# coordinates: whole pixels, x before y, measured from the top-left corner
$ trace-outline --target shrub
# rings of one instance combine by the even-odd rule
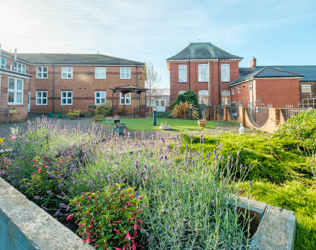
[[[310,110],[304,111],[299,113],[291,118],[286,122],[280,125],[278,129],[274,132],[270,134],[272,138],[288,138],[296,140],[300,145],[312,150],[316,150],[316,110]]]
[[[179,105],[175,105],[174,109],[171,111],[171,115],[169,115],[173,118],[180,119],[189,119],[190,117],[190,103],[186,102],[180,102],[180,104]],[[199,117],[198,111],[196,107],[194,105],[192,108],[192,118],[194,119],[198,119]]]
[[[74,109],[72,113],[70,109],[69,111],[70,111],[67,115],[67,116],[72,117],[79,117],[81,110],[78,110]]]
[[[180,94],[177,96],[177,100],[175,101],[175,105],[180,104],[180,102],[184,102],[182,103],[189,102],[187,103],[192,104],[197,107],[198,105],[198,101],[197,94],[192,90],[187,90],[182,94]]]
[[[80,197],[73,199],[70,204],[75,207],[72,211],[74,217],[76,217],[79,227],[78,232],[83,237],[85,242],[94,244],[96,249],[137,249],[140,228],[143,223],[139,218],[139,214],[143,208],[140,203],[142,197],[136,195],[134,189],[129,187],[130,188],[123,189],[123,184],[117,184],[115,185],[110,185],[104,190],[96,192],[89,192],[84,194]],[[69,220],[72,216],[71,214],[68,218]]]
[[[99,105],[97,105],[95,113],[97,114],[95,115],[102,115],[104,117],[113,115],[112,114],[112,106],[110,102],[106,102],[104,103],[103,103]]]

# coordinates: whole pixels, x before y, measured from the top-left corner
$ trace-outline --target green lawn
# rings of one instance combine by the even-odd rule
[[[143,118],[139,119],[120,119],[120,122],[126,122],[126,127],[130,130],[138,130],[142,131],[153,130],[160,130],[160,126],[161,122],[166,123],[171,126],[171,130],[174,131],[180,131],[198,130],[202,130],[206,128],[212,128],[216,126],[217,126],[217,122],[209,121],[208,120],[205,128],[203,128],[198,126],[198,124],[197,120],[187,120],[173,119],[157,118],[157,126],[153,126],[153,119],[151,118]],[[106,121],[102,121],[99,123],[106,123]]]

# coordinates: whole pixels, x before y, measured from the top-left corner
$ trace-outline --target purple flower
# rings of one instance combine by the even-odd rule
[[[191,187],[193,188],[194,184],[195,183],[191,183]]]
[[[238,209],[239,208],[235,207],[235,211],[237,214]]]
[[[174,185],[175,179],[176,178],[172,178],[172,185]]]
[[[193,140],[193,135],[192,133],[190,137],[191,141]]]
[[[53,192],[51,191],[47,191],[47,194],[52,195],[53,195]]]
[[[249,183],[249,188],[251,188],[252,184],[251,180]]]
[[[207,212],[207,215],[209,215],[209,211],[207,210],[206,214]]]
[[[88,183],[89,186],[93,186],[93,183],[90,179]]]
[[[36,200],[39,200],[41,198],[38,196],[34,196],[35,201]]]
[[[248,201],[249,200],[249,196],[247,196]]]
[[[62,208],[67,209],[69,207],[63,203],[61,203],[58,205]]]
[[[42,207],[43,210],[49,210],[45,207]]]
[[[249,166],[249,171],[251,169],[252,165],[251,163]]]
[[[60,216],[61,214],[59,209],[54,215],[55,216]]]
[[[85,169],[82,171],[87,175],[88,175],[88,171]]]
[[[219,161],[221,161],[223,157],[222,154],[219,159]]]
[[[192,165],[194,165],[194,160],[191,161]]]
[[[59,189],[60,187],[60,190],[63,186],[63,184],[61,182],[58,186]]]
[[[212,200],[212,203],[215,208],[215,200]]]
[[[240,151],[238,149],[237,156],[238,158],[240,154]]]
[[[136,193],[135,193],[138,198],[139,194],[136,190]]]
[[[72,182],[75,184],[73,185],[77,185],[77,181]]]

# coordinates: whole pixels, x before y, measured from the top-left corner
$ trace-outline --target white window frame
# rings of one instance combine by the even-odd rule
[[[187,65],[179,65],[178,68],[178,82],[187,82]]]
[[[199,64],[198,67],[198,82],[208,82],[209,78],[209,69],[208,64]]]
[[[12,71],[24,74],[26,74],[26,65],[21,63],[15,62],[14,63],[14,70]]]
[[[310,93],[311,91],[311,85],[301,85],[302,94],[303,93]],[[310,91],[303,91],[304,86],[306,89],[308,86],[309,90]]]
[[[39,79],[47,79],[48,77],[48,67],[46,66],[38,66],[40,67],[36,67],[36,78]],[[46,68],[46,72],[42,71],[45,69],[43,68]],[[45,78],[44,76],[45,72],[47,76]],[[41,72],[39,72],[39,68],[41,68]],[[37,75],[40,74],[40,76]]]
[[[73,79],[73,67],[62,67],[61,74],[61,79]],[[63,74],[66,74],[66,77],[63,77]],[[71,77],[68,76],[68,74],[71,74]]]
[[[10,77],[8,79],[8,105],[23,105],[23,99],[24,85],[24,80],[16,78]],[[10,79],[14,79],[14,89],[9,89],[9,85]],[[17,90],[17,82],[18,80],[22,82],[22,90]],[[9,102],[9,92],[13,93],[13,98],[14,102]],[[16,102],[17,98],[17,93],[21,93],[21,99],[22,101],[20,102]]]
[[[0,58],[0,68],[2,69],[6,69],[6,59],[4,58]]]
[[[208,105],[209,103],[209,91],[207,90],[199,90],[198,93],[198,103],[200,104],[204,104]],[[203,102],[201,102],[201,99],[205,101]],[[205,100],[206,98],[206,102]]]
[[[95,105],[99,105],[106,102],[106,91],[95,91]],[[98,98],[97,95],[99,92],[100,96]],[[100,101],[98,104],[97,101],[99,98],[100,100]],[[104,97],[102,97],[102,95],[104,92]],[[102,102],[102,99],[104,99],[104,102]]]
[[[232,95],[234,95],[234,85],[232,88]]]
[[[222,64],[221,67],[221,82],[230,82],[230,64]]]
[[[241,85],[239,83],[238,88],[238,93],[241,93]]]
[[[253,88],[253,83],[254,82],[250,81],[248,83],[248,88],[249,92],[251,92]]]
[[[47,105],[48,101],[48,92],[46,91],[36,91],[36,100],[35,104],[37,105]],[[43,104],[43,100],[46,99],[46,104]],[[43,93],[46,93],[46,97],[43,97]],[[38,93],[41,93],[41,96],[39,97],[38,98]],[[38,100],[41,100],[41,102],[42,103],[38,104]]]
[[[106,67],[95,67],[95,79],[106,79]],[[101,75],[104,74],[104,76]]]
[[[61,105],[73,105],[73,91],[61,91]],[[68,93],[71,93],[71,104],[68,103],[68,99],[70,99],[70,97],[68,97]],[[63,99],[67,100],[66,101],[66,104],[63,104]],[[63,93],[66,93],[66,97],[63,97]]]
[[[186,91],[184,90],[182,90],[178,92],[178,95],[182,94]]]
[[[120,67],[120,79],[131,79],[131,67]]]
[[[131,93],[132,92],[128,93],[125,94],[125,105],[132,105],[131,104]],[[122,103],[122,100],[124,100],[124,94],[123,96],[122,92],[120,92],[120,105],[122,105],[124,105],[124,101],[123,104]],[[127,100],[129,100],[129,103],[127,103]],[[129,97],[126,96],[128,94],[129,94]]]

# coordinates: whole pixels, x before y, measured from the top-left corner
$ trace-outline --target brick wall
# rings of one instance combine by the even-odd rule
[[[110,89],[118,86],[122,86],[130,84],[136,86],[136,67],[131,67],[131,79],[120,79],[120,66],[102,66],[106,68],[106,79],[95,79],[95,66],[73,66],[73,79],[62,79],[61,74],[62,66],[55,65],[54,68],[54,83],[55,87],[54,100],[54,112],[60,111],[62,109],[66,113],[74,109],[79,109],[82,111],[88,110],[88,105],[95,105],[95,91],[106,91],[106,100],[112,102],[112,92]],[[31,112],[38,113],[45,113],[52,112],[53,108],[53,66],[48,66],[48,79],[40,79],[36,78],[36,66],[32,66],[30,73],[32,76],[30,87],[31,95]],[[48,91],[48,105],[36,105],[36,91]],[[61,105],[61,91],[73,91],[73,105]],[[144,67],[138,65],[138,78],[138,86],[143,87],[145,85],[142,72]],[[134,109],[133,105],[134,101],[134,94],[132,94],[132,105],[126,105],[126,109],[128,113],[133,113]],[[141,94],[142,102],[145,94]],[[115,95],[115,102],[116,100],[116,93]]]
[[[238,85],[234,85],[234,94],[231,100],[236,102],[240,101],[243,106],[248,106],[248,102],[256,100],[258,98],[263,101],[266,106],[276,108],[284,108],[288,105],[296,106],[299,102],[300,95],[299,84],[299,79],[283,79],[259,79],[253,80],[253,90],[251,93],[249,90],[249,81],[240,84],[241,86],[241,93],[238,93]]]
[[[170,102],[171,104],[176,101],[179,91],[191,89],[198,95],[198,90],[208,90],[208,82],[198,82],[198,64],[208,64],[207,60],[206,62],[201,62],[170,62]],[[239,62],[221,61],[218,66],[218,62],[210,62],[211,82],[211,104],[219,104],[219,91],[224,90],[229,90],[228,84],[234,80],[238,79],[239,75]],[[221,79],[221,64],[230,64],[230,82],[220,82],[220,88],[218,87],[219,79]],[[178,69],[179,65],[187,65],[187,82],[179,82]]]

